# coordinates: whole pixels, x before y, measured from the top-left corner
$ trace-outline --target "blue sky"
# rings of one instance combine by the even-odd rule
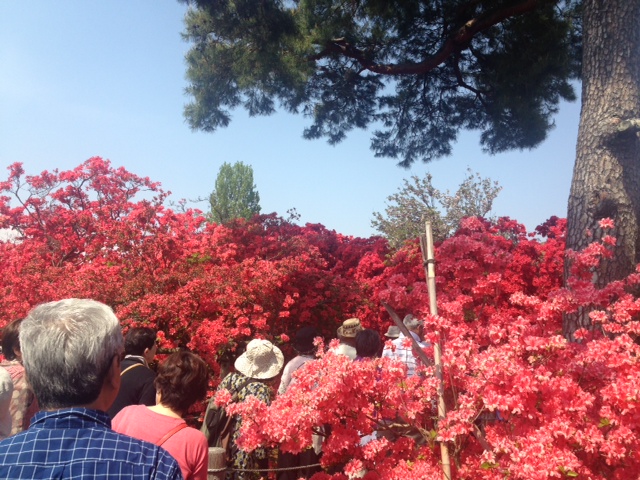
[[[336,147],[329,146],[324,140],[306,141],[300,136],[309,119],[282,113],[267,117],[250,118],[241,110],[236,111],[230,126],[214,133],[192,132],[182,118],[183,105],[187,104],[184,55],[190,46],[180,38],[186,6],[174,0],[56,0],[3,0],[0,6],[0,179],[6,177],[6,166],[21,161],[29,175],[46,170],[74,168],[93,155],[108,158],[113,165],[160,182],[173,200],[205,198],[211,191],[221,163],[240,161],[252,165],[263,213],[276,212],[284,216],[289,208],[296,208],[303,222],[320,223],[343,234],[367,237],[375,233],[370,225],[373,211],[384,211],[386,198],[397,191],[405,178],[430,172],[438,189],[455,191],[469,168],[500,183],[503,189],[494,204],[493,215],[514,217],[531,230],[552,215],[565,216],[575,152],[580,104],[563,104],[556,119],[556,127],[544,144],[532,151],[518,151],[492,156],[482,154],[475,132],[462,133],[451,157],[427,164],[417,164],[409,170],[398,168],[392,159],[375,158],[369,148],[369,132],[357,131]],[[190,204],[206,211],[206,202]]]

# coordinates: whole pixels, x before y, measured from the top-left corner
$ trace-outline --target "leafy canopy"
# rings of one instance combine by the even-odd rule
[[[580,2],[551,0],[367,0],[348,2],[333,0],[181,0],[192,5],[186,14],[184,39],[193,44],[187,57],[188,94],[192,100],[185,108],[185,117],[193,129],[211,131],[229,125],[232,109],[243,107],[252,115],[269,115],[279,107],[311,118],[311,125],[304,130],[305,139],[326,137],[331,145],[341,141],[351,129],[375,127],[370,145],[376,156],[398,158],[403,166],[449,154],[460,129],[480,130],[483,149],[493,153],[515,148],[532,148],[539,144],[553,126],[552,118],[561,99],[576,99],[570,80],[578,77],[581,49]]]
[[[252,167],[241,162],[237,162],[232,165],[225,162],[220,168],[215,184],[215,188],[209,198],[211,210],[209,216],[211,220],[217,223],[226,223],[237,218],[249,219],[254,215],[260,213],[261,208],[259,204],[260,198],[253,179],[253,171]]]
[[[430,220],[435,242],[441,241],[453,234],[464,217],[485,217],[491,210],[493,202],[503,187],[487,178],[481,178],[479,174],[475,174],[469,169],[467,175],[455,193],[443,192],[433,186],[432,177],[429,173],[423,179],[413,175],[410,180],[404,179],[402,189],[387,198],[388,203],[384,213],[374,212],[374,217],[371,223],[373,227],[386,237],[393,248],[399,248],[406,240],[413,239],[424,234],[425,222]]]

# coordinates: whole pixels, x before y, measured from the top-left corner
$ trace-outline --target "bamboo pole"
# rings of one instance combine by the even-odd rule
[[[429,298],[430,310],[431,315],[438,315],[436,296],[435,269],[434,250],[431,223],[426,221],[425,226],[425,236],[421,236],[420,243],[425,270]],[[444,399],[444,384],[443,371],[441,357],[441,351],[440,332],[435,332],[437,340],[434,344],[434,353],[435,371],[438,382],[437,392],[438,398],[438,417],[441,421],[446,415],[446,407]],[[451,480],[451,474],[449,453],[448,448],[445,442],[440,442],[444,480]]]

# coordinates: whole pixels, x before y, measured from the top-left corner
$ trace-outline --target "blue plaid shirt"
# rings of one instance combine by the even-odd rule
[[[114,432],[107,414],[100,411],[83,408],[70,408],[47,412],[41,411],[35,415],[29,429],[0,442],[0,479],[143,479],[170,480],[183,478],[178,463],[165,450],[147,442],[142,441]]]

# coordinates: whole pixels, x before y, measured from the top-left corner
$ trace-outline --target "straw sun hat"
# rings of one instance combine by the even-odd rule
[[[248,377],[256,379],[269,379],[275,377],[282,369],[284,362],[284,356],[280,349],[267,340],[257,339],[253,339],[248,344],[245,351],[234,363],[236,370]]]
[[[354,338],[360,330],[364,330],[358,318],[351,318],[344,321],[342,325],[337,330],[337,334],[342,337],[349,338]]]

